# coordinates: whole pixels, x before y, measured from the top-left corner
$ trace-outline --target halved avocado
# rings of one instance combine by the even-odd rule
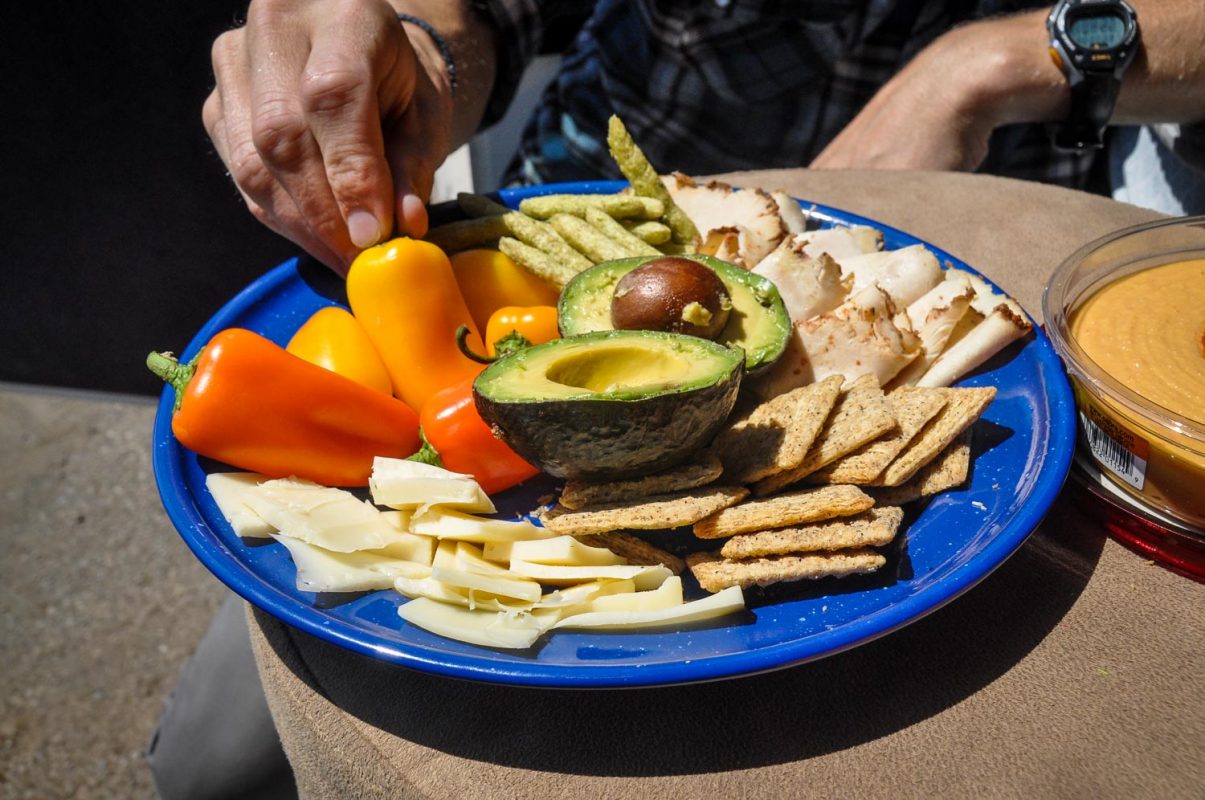
[[[729,321],[716,339],[719,343],[740,348],[745,352],[746,372],[752,377],[772,364],[784,353],[791,331],[791,322],[777,288],[766,278],[711,256],[697,255],[685,256],[714,270],[727,288],[732,304]],[[611,304],[616,285],[623,276],[637,267],[660,256],[644,256],[602,262],[578,274],[563,289],[558,302],[558,324],[563,335],[568,336],[612,329]]]
[[[640,476],[676,465],[711,440],[731,412],[745,366],[742,352],[704,339],[678,334],[644,331],[606,331],[562,338],[516,352],[487,367],[474,382],[475,404],[482,418],[522,457],[554,477],[600,480]]]

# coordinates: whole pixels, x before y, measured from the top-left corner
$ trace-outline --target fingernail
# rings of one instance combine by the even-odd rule
[[[410,236],[421,237],[426,234],[427,222],[426,206],[422,199],[415,194],[407,194],[402,198],[401,207],[401,217],[405,222]]]
[[[376,244],[380,237],[380,224],[372,213],[362,210],[355,210],[350,213],[347,218],[348,233],[353,244],[358,247],[365,248]]]

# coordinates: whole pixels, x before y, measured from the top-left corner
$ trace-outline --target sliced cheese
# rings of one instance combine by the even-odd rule
[[[419,462],[392,458],[376,457],[369,483],[372,498],[377,504],[397,509],[413,509],[443,506],[477,512],[492,513],[496,510],[492,502],[471,475],[452,472],[442,468]]]
[[[206,478],[206,486],[223,516],[238,536],[244,538],[268,538],[276,530],[245,504],[244,499],[247,493],[255,489],[259,483],[268,480],[265,476],[255,473],[211,473]]]
[[[441,539],[451,539],[481,543],[493,541],[511,542],[519,540],[553,538],[553,534],[525,520],[509,521],[475,516],[441,506],[437,506],[415,514],[410,523],[410,529],[412,533],[434,536]]]
[[[631,593],[636,591],[635,584],[632,580],[600,580],[577,584],[558,589],[544,595],[535,607],[558,608],[567,609],[587,603],[597,597],[615,594]]]
[[[463,570],[436,567],[432,569],[431,577],[453,587],[485,592],[494,595],[522,600],[531,603],[537,603],[541,598],[541,587],[535,581],[522,578],[499,574],[488,575]]]
[[[575,566],[619,565],[628,563],[625,559],[606,548],[586,545],[572,536],[566,535],[548,539],[512,542],[509,546],[509,558],[532,563],[548,565]]]
[[[381,511],[382,517],[400,531],[398,539],[382,548],[378,552],[395,557],[428,565],[432,562],[437,540],[432,537],[408,533],[408,529],[411,512],[399,510]]]
[[[528,649],[560,617],[556,610],[510,611],[499,612],[464,608],[421,597],[403,604],[398,610],[399,616],[409,623],[442,636],[478,645],[511,649]]]
[[[650,589],[659,586],[674,573],[664,566],[619,565],[562,566],[538,564],[512,559],[510,569],[514,575],[530,578],[544,583],[558,585],[605,579],[632,580],[638,590]]]
[[[244,495],[244,502],[257,514],[285,536],[338,552],[381,549],[400,540],[402,534],[375,507],[344,490],[322,486],[306,481],[291,478],[266,481]]]
[[[627,629],[674,626],[716,618],[744,609],[743,593],[738,585],[721,590],[716,594],[694,601],[661,609],[627,611],[622,610],[589,612],[565,617],[552,626],[555,628]]]
[[[533,604],[490,595],[449,585],[432,577],[428,573],[427,577],[397,577],[394,583],[395,590],[409,598],[426,597],[433,600],[465,607],[499,611],[530,608]]]
[[[439,541],[433,557],[432,567],[436,568],[451,569],[458,569],[457,552],[457,544],[454,540]]]
[[[589,600],[587,611],[592,612],[622,612],[653,611],[682,605],[684,601],[681,577],[671,576],[664,581],[660,587],[652,590],[619,594],[597,595]]]
[[[299,590],[314,592],[359,592],[393,587],[395,579],[390,573],[392,568],[405,569],[397,560],[366,552],[344,553],[332,552],[305,542],[277,534],[272,537],[287,548],[296,566],[296,585]],[[410,562],[400,562],[407,566]]]
[[[485,574],[510,574],[505,567],[487,560],[483,557],[481,547],[468,542],[459,541],[455,543],[456,549],[455,563],[457,568],[467,571]]]

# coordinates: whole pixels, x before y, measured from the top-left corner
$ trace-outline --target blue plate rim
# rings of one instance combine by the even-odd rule
[[[168,387],[160,397],[153,429],[153,473],[167,515],[193,554],[220,580],[248,602],[285,623],[325,641],[372,658],[440,675],[500,684],[555,688],[620,688],[675,685],[747,676],[784,668],[836,654],[877,639],[931,614],[978,584],[1012,555],[1041,521],[1060,492],[1070,469],[1075,439],[1075,419],[1070,385],[1050,342],[1039,326],[1035,326],[1036,359],[1045,388],[1050,422],[1046,437],[1050,444],[1025,504],[966,562],[911,595],[870,614],[804,639],[788,641],[755,650],[673,662],[645,664],[542,664],[537,661],[502,666],[482,647],[482,656],[456,654],[453,659],[433,657],[414,647],[373,645],[356,626],[299,603],[247,568],[212,531],[193,503],[179,465],[184,450],[175,440],[169,427],[174,396]],[[200,329],[180,358],[189,359],[215,334],[230,325],[244,307],[266,300],[295,273],[299,261],[295,257],[270,270],[231,299]],[[943,262],[980,274],[955,256],[912,235],[872,219],[821,204],[797,200],[807,213],[822,220],[844,225],[870,225],[896,241],[926,246]],[[627,185],[621,181],[595,181],[503,190],[497,194],[511,206],[523,197],[560,192],[614,192]]]

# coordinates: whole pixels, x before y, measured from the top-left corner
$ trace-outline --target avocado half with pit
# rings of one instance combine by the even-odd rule
[[[735,402],[744,368],[743,352],[694,336],[648,331],[604,331],[558,339],[513,353],[487,367],[474,382],[474,399],[480,415],[511,448],[528,461],[554,477],[603,480],[641,476],[677,465],[711,440],[727,417]]]
[[[785,351],[791,331],[791,321],[777,288],[770,280],[714,257],[696,254],[684,256],[712,269],[725,285],[732,303],[728,321],[715,340],[721,344],[742,349],[745,354],[746,373],[752,378],[773,364]],[[625,275],[643,264],[661,256],[643,256],[602,262],[579,273],[563,289],[558,302],[558,324],[563,336],[613,329],[611,307],[616,286]]]

